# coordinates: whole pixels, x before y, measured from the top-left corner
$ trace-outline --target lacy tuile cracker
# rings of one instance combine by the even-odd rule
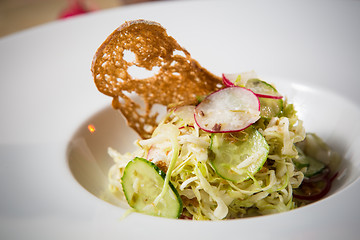
[[[157,119],[159,114],[154,108],[157,104],[168,108],[182,105],[193,104],[197,102],[199,97],[204,96],[223,87],[221,77],[216,76],[201,66],[197,61],[193,59],[188,51],[179,45],[175,39],[167,34],[165,29],[157,22],[142,20],[127,21],[113,32],[102,44],[98,49],[94,57],[91,68],[95,83],[99,91],[113,98],[112,104],[113,108],[120,110],[126,119],[128,125],[132,128],[144,139],[149,138],[158,123]],[[132,72],[143,72],[151,76],[140,77]]]

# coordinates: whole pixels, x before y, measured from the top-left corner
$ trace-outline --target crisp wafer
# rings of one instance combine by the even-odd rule
[[[165,29],[158,23],[144,20],[127,21],[112,33],[97,50],[92,63],[92,71],[95,83],[99,91],[113,98],[112,105],[114,109],[119,109],[126,119],[128,124],[132,128],[143,138],[149,138],[157,125],[159,112],[153,109],[156,104],[167,107],[189,104],[196,104],[199,96],[203,96],[222,87],[222,82],[221,78],[211,73],[200,65],[196,60],[192,59],[190,53],[180,46],[175,39],[167,34]],[[151,76],[140,77],[132,72],[143,72]]]

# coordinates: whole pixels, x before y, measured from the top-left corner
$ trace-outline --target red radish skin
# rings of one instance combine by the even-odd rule
[[[204,131],[212,133],[220,133],[242,131],[257,121],[260,117],[260,102],[257,96],[250,90],[243,87],[234,86],[221,89],[207,96],[195,109],[194,118],[197,125]]]
[[[182,126],[178,128],[180,129],[184,129],[188,127],[193,128],[195,127],[192,125],[188,125],[186,126]]]
[[[256,96],[263,98],[277,99],[281,99],[284,97],[282,96],[275,96],[271,95],[261,94],[255,93]]]
[[[230,87],[235,86],[234,83],[229,80],[225,75],[226,74],[222,74],[222,76],[223,82],[225,86]]]

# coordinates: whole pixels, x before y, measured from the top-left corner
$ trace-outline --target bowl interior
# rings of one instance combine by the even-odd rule
[[[276,80],[276,85],[279,91],[288,97],[288,101],[294,104],[298,112],[299,118],[303,120],[307,132],[313,132],[317,134],[334,149],[343,156],[343,160],[340,166],[339,175],[334,183],[331,191],[327,197],[334,194],[338,194],[345,188],[355,181],[360,175],[360,165],[358,160],[360,156],[360,128],[357,122],[360,118],[360,113],[359,108],[344,97],[323,89],[299,84],[295,82],[282,81]],[[136,149],[134,143],[138,136],[132,129],[127,126],[125,120],[119,112],[114,110],[110,106],[100,111],[89,118],[80,126],[69,142],[67,154],[69,167],[72,174],[79,184],[91,193],[97,197],[112,204],[125,208],[127,208],[127,204],[112,194],[108,187],[108,181],[107,177],[109,168],[113,165],[113,161],[107,153],[108,147],[112,147],[121,153],[130,152]]]
[[[113,165],[113,159],[107,154],[108,147],[112,147],[122,153],[137,149],[134,143],[138,136],[132,129],[128,127],[125,120],[119,111],[115,110],[109,106],[98,112],[84,122],[73,136],[68,145],[67,154],[68,165],[73,176],[84,188],[97,197],[112,204],[123,207],[127,207],[127,203],[114,196],[109,190],[107,177],[109,168]]]

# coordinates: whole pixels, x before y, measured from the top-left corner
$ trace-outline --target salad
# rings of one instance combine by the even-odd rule
[[[258,78],[254,72],[236,74],[222,74],[225,87],[206,96],[199,96],[199,104],[179,106],[169,110],[150,138],[135,141],[138,148],[135,152],[122,154],[110,147],[108,153],[114,160],[114,164],[110,169],[108,174],[110,190],[116,195],[126,200],[133,211],[161,217],[200,220],[214,220],[231,219],[270,214],[287,211],[321,199],[328,193],[335,178],[340,156],[329,148],[316,134],[306,133],[302,122],[298,117],[294,105],[290,103],[278,92],[274,86]]]

